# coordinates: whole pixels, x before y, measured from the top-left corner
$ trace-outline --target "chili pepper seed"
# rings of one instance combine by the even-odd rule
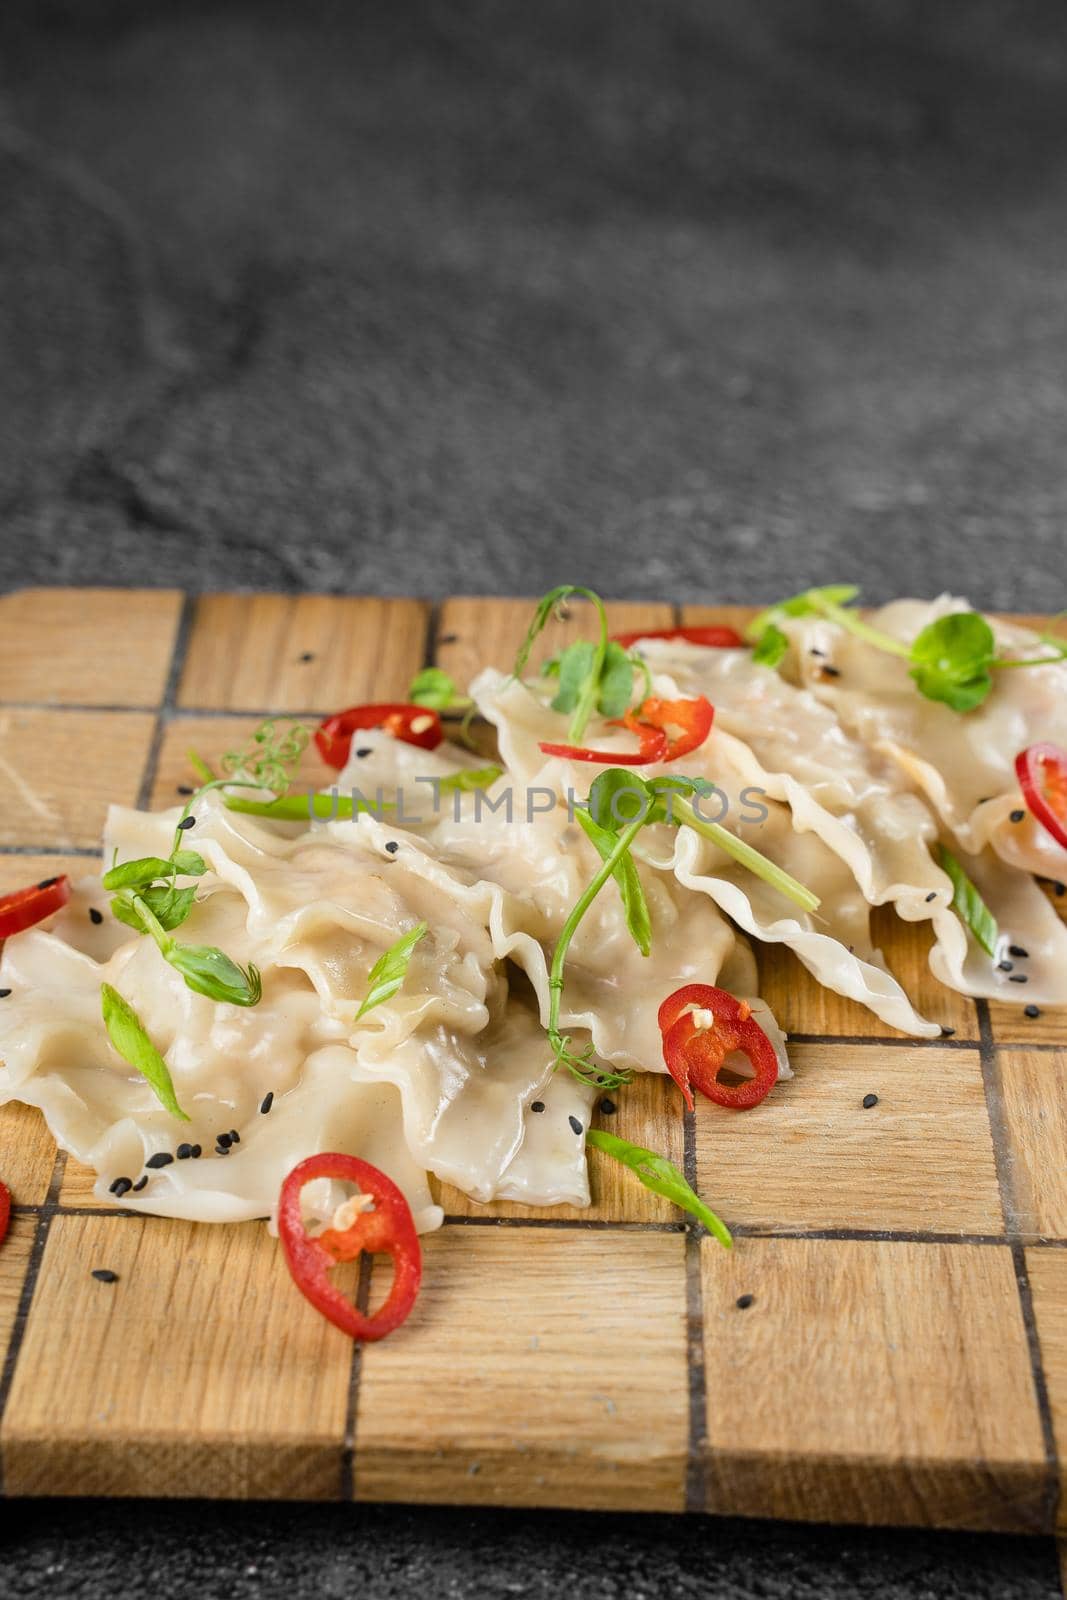
[[[91,1277],[102,1283],[114,1283],[118,1281],[118,1274],[112,1270],[100,1268],[91,1270]]]

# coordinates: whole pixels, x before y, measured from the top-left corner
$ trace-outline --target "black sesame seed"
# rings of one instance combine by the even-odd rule
[[[196,792],[192,786],[184,784],[180,784],[176,786],[176,791],[179,795],[188,797],[193,795]]]
[[[1009,982],[1023,984],[1028,982],[1028,976],[1025,974],[1014,974],[1009,977]]]
[[[1040,1016],[1040,1010],[1038,1006],[1034,1004],[1028,1004],[1024,1009],[1024,1015],[1030,1018],[1036,1018]]]
[[[269,1113],[272,1107],[274,1096],[273,1091],[269,1091],[260,1104],[260,1113],[265,1114]]]
[[[365,758],[373,753],[373,747],[363,747],[357,749],[355,753],[358,758]]]
[[[440,636],[437,642],[441,645],[455,643],[459,636],[455,633],[449,633]]]
[[[196,818],[192,816],[187,816],[177,823],[177,829],[183,831],[190,829],[195,825]]]
[[[300,661],[306,663],[312,661],[314,658],[314,653],[310,651],[301,652]]]
[[[223,1132],[216,1135],[216,1144],[227,1150],[232,1142],[231,1135],[227,1132]]]
[[[583,1126],[577,1117],[570,1115],[568,1118],[569,1124],[573,1132],[578,1135],[582,1134],[583,1130]]]
[[[937,898],[936,891],[930,891],[925,898],[926,903],[932,903]]]
[[[226,1156],[231,1153],[231,1148],[229,1144],[225,1145],[217,1144],[213,1153],[218,1156]]]
[[[89,909],[89,918],[93,925],[101,925],[103,921],[103,913],[95,907]]]
[[[168,1151],[160,1151],[149,1158],[145,1163],[146,1168],[156,1170],[163,1168],[173,1163],[174,1157],[172,1153]]]
[[[5,998],[10,996],[13,991],[9,988],[0,988],[0,998]]]
[[[821,658],[825,658],[826,652],[818,648],[812,647],[809,653],[814,657]]]
[[[617,1109],[615,1102],[608,1097],[604,1097],[599,1104],[599,1108],[602,1113],[606,1115],[614,1115]]]
[[[145,1188],[149,1180],[147,1174],[144,1174],[133,1186],[133,1192],[139,1192]]]
[[[240,1143],[240,1134],[236,1129],[231,1129],[229,1134],[231,1142],[234,1144]]]
[[[53,886],[60,880],[56,875],[45,879],[38,882],[36,886],[39,890],[43,890]]]
[[[1009,948],[1009,954],[1018,959],[1028,959],[1028,951],[1024,948],[1017,945],[1011,945]]]
[[[538,1100],[531,1103],[530,1108],[531,1112],[539,1114],[545,1112],[545,1105],[543,1101]]]
[[[942,1037],[950,1037],[954,1035],[956,1031],[956,1028],[946,1025],[941,1025],[940,1031]]]
[[[1015,809],[1010,814],[1010,821],[1013,823],[1018,823],[1024,820],[1026,813],[1024,809]]]
[[[176,1156],[178,1160],[185,1160],[191,1158],[193,1147],[190,1143],[180,1143],[176,1150]]]
[[[119,1197],[123,1196],[133,1188],[133,1183],[128,1177],[120,1176],[113,1181],[109,1188],[109,1192]]]
[[[1013,971],[1013,963],[1007,960],[1003,960],[998,963],[998,970],[1005,972],[1009,972]]]
[[[749,1293],[747,1293],[738,1297],[735,1303],[737,1308],[743,1310],[748,1309],[754,1302],[755,1296]]]
[[[825,665],[822,669],[823,676],[827,677],[836,678],[841,676],[840,670],[830,665]]]
[[[395,854],[399,849],[399,843],[396,841],[388,841],[385,845],[385,850],[391,854]]]
[[[869,1093],[863,1097],[862,1103],[863,1109],[871,1109],[879,1103],[879,1098],[877,1094],[873,1093]]]
[[[110,1269],[92,1269],[91,1276],[96,1280],[102,1283],[114,1283],[118,1281],[118,1274]]]
[[[198,1159],[202,1154],[202,1148],[200,1144],[194,1144],[192,1148],[191,1155],[191,1159]]]

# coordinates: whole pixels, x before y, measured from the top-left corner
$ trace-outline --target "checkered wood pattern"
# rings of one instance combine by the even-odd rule
[[[922,930],[879,914],[876,928],[891,965],[952,1035],[930,1044],[892,1034],[866,1012],[819,989],[786,952],[761,951],[761,987],[794,1037],[795,1078],[744,1118],[704,1103],[689,1117],[662,1078],[641,1080],[602,1124],[669,1153],[736,1230],[731,1254],[594,1151],[592,1209],[479,1206],[441,1185],[447,1225],[427,1240],[424,1291],[406,1328],[379,1346],[356,1348],[315,1314],[290,1283],[276,1244],[260,1224],[215,1228],[143,1218],[91,1198],[92,1173],[57,1152],[37,1113],[15,1105],[0,1109],[0,1170],[15,1200],[12,1231],[0,1254],[0,1468],[6,1495],[197,1495],[630,1508],[1039,1531],[1061,1526],[1061,1464],[1067,1453],[1067,1017],[967,1001],[938,988],[927,971]],[[92,869],[105,802],[175,803],[192,745],[211,761],[268,712],[314,715],[365,699],[400,697],[417,668],[434,660],[464,683],[483,663],[509,661],[531,614],[526,600],[458,599],[437,607],[407,600],[57,590],[25,592],[0,599],[0,891],[58,870]],[[617,629],[740,619],[739,611],[619,603],[608,608]],[[545,655],[592,626],[588,606],[542,641]],[[373,1303],[386,1274],[365,1266],[357,1291]],[[117,1271],[117,1284],[92,1279],[94,1266]]]

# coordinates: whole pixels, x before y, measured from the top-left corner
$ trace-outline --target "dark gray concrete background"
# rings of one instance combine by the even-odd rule
[[[957,586],[981,604],[1056,609],[1063,599],[1067,369],[1067,12],[1056,2],[889,0],[483,0],[479,3],[5,0],[0,10],[0,583],[111,583],[424,593],[536,591],[568,578],[634,597],[767,599],[815,580],[858,578],[871,598]],[[425,1511],[51,1504],[0,1513],[0,1596],[127,1594],[387,1596],[762,1597],[996,1600],[1059,1594],[1052,1543],[651,1519]]]

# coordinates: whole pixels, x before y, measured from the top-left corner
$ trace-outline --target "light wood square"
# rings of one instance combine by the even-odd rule
[[[191,748],[220,776],[224,776],[220,760],[227,752],[247,749],[263,719],[256,716],[225,716],[201,717],[180,715],[167,724],[162,740],[150,804],[153,810],[183,805],[188,796],[180,792],[181,788],[196,788],[201,780],[187,758]],[[294,772],[293,787],[304,791],[310,783],[319,788],[336,784],[338,771],[322,762],[312,737]],[[315,725],[307,719],[293,719],[304,721],[309,728]]]
[[[1018,1230],[1024,1238],[1067,1238],[1067,1049],[1061,1052],[999,1049],[998,1060],[1009,1149],[1009,1174]]]
[[[305,1301],[290,1281],[279,1247],[261,1223],[234,1227],[149,1219],[59,1215],[53,1219],[0,1436],[8,1494],[131,1495],[212,1495],[225,1498],[333,1498],[338,1496],[352,1345]],[[100,1284],[90,1274],[97,1266],[118,1272],[118,1283]]]
[[[993,1038],[996,1043],[1025,1046],[1029,1044],[1043,1044],[1062,1045],[1067,1051],[1067,1006],[1038,1006],[1039,1015],[1034,1019],[1025,1015],[1025,998],[1017,1006],[999,1001],[989,1001],[989,1013]]]
[[[73,882],[99,872],[100,856],[70,855],[46,853],[20,853],[0,854],[0,895],[11,893],[39,882],[45,878],[67,873]]]
[[[779,1082],[761,1105],[739,1114],[697,1096],[696,1143],[699,1190],[706,1202],[729,1219],[752,1227],[783,1229],[823,1227],[983,1234],[1003,1232],[1003,1221],[978,1052],[933,1046],[826,1045],[794,1045],[789,1052],[795,1078]],[[878,1095],[878,1104],[866,1110],[861,1103],[870,1092]]]
[[[355,1484],[359,1499],[604,1508],[626,1505],[676,1511],[683,1507],[687,1448],[686,1287],[683,1237],[676,1234],[452,1225],[425,1239],[425,1269],[419,1301],[401,1332],[363,1351],[356,1429]]]
[[[162,700],[177,632],[183,596],[173,590],[66,589],[26,589],[0,597],[0,701],[103,706],[156,707]]]
[[[1057,1525],[1060,1532],[1067,1531],[1067,1251],[1056,1248],[1031,1248],[1026,1251],[1026,1264],[1057,1452],[1059,1460],[1059,1499]]]
[[[307,596],[214,594],[198,599],[178,696],[179,706],[244,711],[302,711],[316,709],[326,714],[363,702],[406,700],[410,680],[423,664],[430,608],[417,600]]]
[[[786,1032],[825,1036],[907,1037],[865,1007],[821,986],[785,946],[756,946],[760,977],[760,992]],[[929,969],[928,955],[932,940],[929,924],[902,922],[888,906],[874,909],[870,922],[874,945],[882,949],[891,970],[921,1015],[950,1029],[957,1039],[978,1040],[979,1030],[974,1002],[939,983]]]
[[[449,1216],[528,1218],[587,1221],[680,1222],[685,1218],[671,1203],[647,1190],[630,1170],[600,1150],[590,1148],[587,1153],[592,1204],[586,1209],[566,1205],[533,1207],[502,1200],[482,1205],[448,1183],[436,1183],[440,1203]],[[645,1146],[669,1158],[680,1170],[683,1162],[683,1102],[671,1079],[661,1075],[641,1074],[628,1086],[597,1098],[591,1126]],[[608,1115],[599,1108],[606,1097],[617,1109]]]
[[[535,613],[538,598],[514,599],[462,597],[446,601],[440,611],[435,662],[454,677],[462,693],[482,669],[490,665],[509,673]],[[565,622],[553,617],[534,643],[529,660],[528,675],[534,675],[544,661],[576,639],[599,637],[595,608],[579,596],[567,601],[569,616]],[[641,626],[657,629],[672,626],[673,610],[669,604],[609,601],[605,607],[612,632],[632,631]]]
[[[709,1509],[719,1513],[815,1520],[1036,1530],[1041,1523],[1046,1467],[1029,1353],[1009,1248],[867,1241],[748,1239],[730,1253],[705,1240],[702,1247],[707,1403]]]
[[[46,1199],[55,1162],[56,1146],[40,1111],[35,1108],[13,1101],[0,1107],[0,1180],[8,1186],[14,1205],[39,1205]]]
[[[151,742],[155,719],[150,714],[0,708],[0,782],[5,800],[0,815],[0,844],[38,846],[61,852],[72,847],[98,848],[109,802],[132,804],[136,801]]]

